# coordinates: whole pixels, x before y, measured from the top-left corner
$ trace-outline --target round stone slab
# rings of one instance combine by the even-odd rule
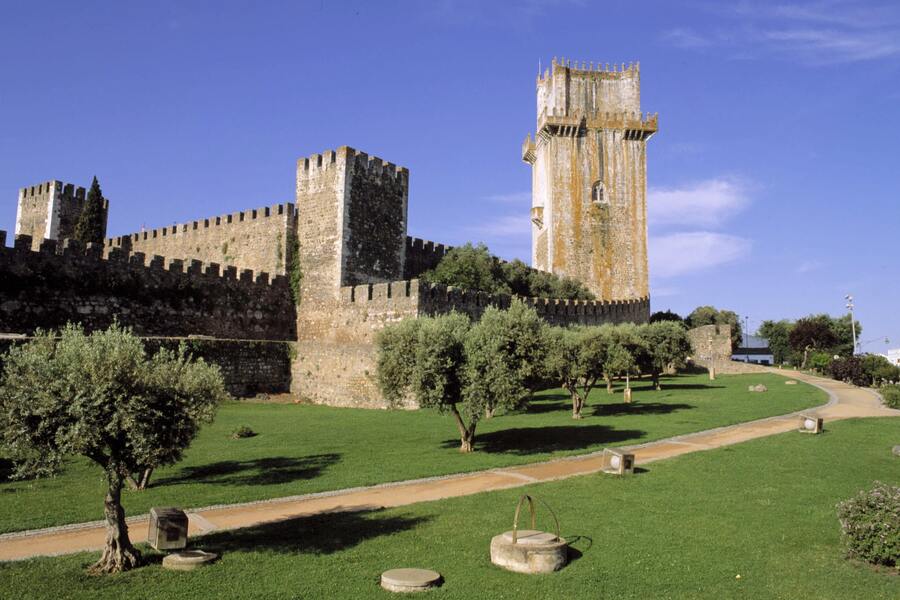
[[[525,545],[540,545],[555,544],[557,540],[555,535],[550,533],[534,530],[519,530],[517,533],[517,543]],[[510,544],[512,543],[512,531],[508,531],[503,534],[503,541]]]
[[[218,554],[207,552],[200,550],[187,550],[166,555],[163,559],[162,564],[163,568],[172,570],[189,571],[197,569],[212,563],[218,559]]]
[[[396,592],[413,592],[424,591],[438,586],[441,581],[441,576],[438,572],[426,569],[412,568],[400,568],[386,571],[381,575],[381,587],[389,591]]]

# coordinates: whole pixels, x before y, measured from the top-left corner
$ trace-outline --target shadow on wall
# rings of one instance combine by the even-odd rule
[[[412,529],[430,520],[426,517],[385,516],[381,510],[362,509],[366,512],[334,512],[290,519],[205,536],[196,540],[196,545],[201,548],[225,554],[237,551],[271,551],[288,553],[329,554],[350,548],[370,539]]]
[[[584,449],[589,447],[639,439],[647,433],[639,430],[618,430],[602,425],[593,425],[577,426],[563,426],[524,428],[513,428],[480,434],[476,433],[475,446],[476,451],[492,453],[506,453],[518,455],[526,455],[559,451]],[[460,439],[453,439],[442,441],[443,448],[458,448]]]
[[[286,457],[270,457],[241,461],[222,461],[204,465],[183,467],[175,475],[159,479],[152,483],[152,487],[190,483],[220,484],[227,485],[270,485],[281,484],[303,479],[312,479],[319,476],[324,470],[340,460],[341,454],[329,453],[298,458]]]

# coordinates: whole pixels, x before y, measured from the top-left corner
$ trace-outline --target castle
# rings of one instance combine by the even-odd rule
[[[25,334],[75,321],[95,330],[116,320],[161,345],[187,338],[198,353],[221,365],[229,388],[236,393],[289,391],[302,399],[335,405],[384,407],[375,379],[375,334],[386,325],[404,318],[461,311],[477,319],[488,305],[508,306],[510,297],[425,283],[418,276],[438,263],[449,247],[407,236],[409,170],[344,146],[297,161],[295,201],[123,235],[83,247],[70,238],[84,197],[83,189],[56,181],[20,190],[14,248],[6,248],[4,231],[0,237],[0,332]],[[595,301],[524,299],[552,324],[592,324],[647,321],[649,313],[646,254],[645,141],[656,128],[656,120],[630,114],[639,108],[638,70],[579,70],[555,61],[552,70],[538,79],[538,142],[526,141],[524,158],[534,166],[533,266],[577,278],[598,295]],[[299,303],[293,299],[287,276],[295,259],[302,273]]]

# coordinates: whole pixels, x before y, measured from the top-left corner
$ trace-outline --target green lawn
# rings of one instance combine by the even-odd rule
[[[823,435],[809,436],[791,432],[713,451],[701,452],[649,464],[638,474],[625,478],[597,475],[374,512],[298,518],[248,529],[214,534],[198,540],[197,546],[222,553],[223,558],[212,567],[191,574],[162,571],[154,554],[151,565],[129,573],[106,578],[85,576],[83,568],[97,557],[92,553],[0,565],[0,596],[7,598],[391,598],[377,587],[378,574],[391,567],[420,566],[440,570],[446,583],[427,597],[452,599],[672,598],[897,599],[900,577],[843,560],[834,505],[877,480],[899,484],[900,464],[890,450],[895,441],[899,421],[883,418],[832,422]],[[513,574],[491,566],[488,556],[490,536],[510,528],[517,496],[526,492],[544,499],[557,512],[563,535],[573,543],[575,560],[560,572],[542,576]]]
[[[483,421],[478,426],[475,454],[462,455],[457,452],[458,440],[452,418],[429,411],[380,411],[301,405],[230,403],[222,408],[215,422],[201,433],[180,464],[155,472],[150,490],[124,494],[125,509],[130,516],[143,513],[153,506],[181,506],[186,508],[255,500],[504,466],[599,450],[606,446],[633,444],[793,411],[827,402],[827,394],[809,385],[785,386],[783,377],[767,374],[723,376],[711,382],[706,375],[688,375],[664,379],[664,391],[656,392],[643,382],[636,383],[633,405],[621,404],[621,393],[609,396],[604,389],[595,391],[587,403],[584,420],[572,421],[568,400],[559,390],[543,392],[527,411]],[[85,460],[73,459],[59,477],[47,480],[0,483],[0,532],[5,532],[102,519],[103,472]],[[229,433],[239,425],[248,425],[260,435],[240,440],[230,440]],[[765,383],[770,389],[766,394],[748,393],[748,384]]]

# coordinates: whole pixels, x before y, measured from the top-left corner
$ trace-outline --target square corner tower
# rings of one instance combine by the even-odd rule
[[[552,67],[537,78],[537,126],[535,138],[527,137],[522,150],[523,160],[532,165],[532,267],[562,276],[572,277],[587,286],[599,300],[610,301],[649,299],[647,243],[646,168],[646,141],[657,131],[658,115],[641,115],[639,65],[595,67],[553,59]]]

